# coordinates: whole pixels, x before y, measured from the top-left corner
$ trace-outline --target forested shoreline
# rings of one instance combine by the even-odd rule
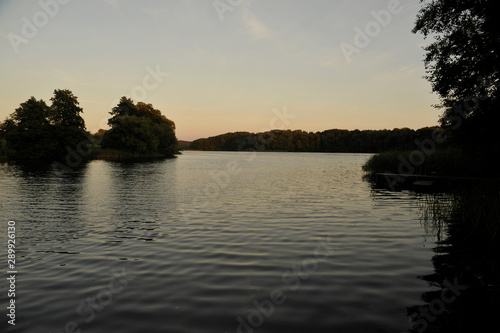
[[[197,139],[190,144],[189,149],[211,151],[243,151],[248,150],[269,151],[304,152],[334,152],[357,153],[375,153],[394,150],[410,150],[418,148],[422,141],[437,135],[443,135],[442,129],[438,127],[426,127],[415,130],[407,128],[376,130],[356,130],[332,129],[319,132],[308,132],[300,130],[273,130],[259,133],[241,132],[231,132],[207,138]]]

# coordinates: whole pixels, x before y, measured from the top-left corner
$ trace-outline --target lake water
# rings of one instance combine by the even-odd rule
[[[175,159],[140,162],[92,161],[70,172],[61,173],[52,167],[0,164],[1,257],[6,258],[7,221],[15,220],[17,240],[16,326],[7,325],[6,309],[7,269],[2,269],[2,332],[342,332],[400,332],[410,328],[406,308],[420,303],[420,296],[429,286],[416,276],[433,273],[431,258],[435,240],[421,224],[415,193],[374,190],[363,178],[362,165],[369,154],[349,154],[218,152],[186,152]]]

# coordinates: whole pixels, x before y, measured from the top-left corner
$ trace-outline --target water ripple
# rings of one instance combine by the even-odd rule
[[[187,152],[176,159],[138,163],[93,161],[65,175],[58,175],[49,167],[31,168],[5,163],[0,165],[0,204],[2,219],[16,220],[18,228],[18,323],[10,332],[62,332],[71,321],[83,332],[245,332],[245,328],[238,328],[242,321],[256,332],[400,332],[408,326],[405,307],[417,303],[422,286],[414,276],[430,273],[430,250],[422,246],[424,234],[413,195],[408,192],[393,193],[373,190],[362,179],[361,165],[369,156],[360,154],[316,154]],[[282,296],[283,303],[273,303],[272,315],[266,316],[258,307],[269,303],[274,291]],[[125,272],[126,285],[118,291],[112,292],[117,272]],[[100,297],[102,302],[92,311],[87,302]],[[238,173],[227,174],[228,162],[237,166]],[[6,227],[2,224],[2,238]]]

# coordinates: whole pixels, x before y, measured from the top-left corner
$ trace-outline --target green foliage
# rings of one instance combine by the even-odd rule
[[[99,129],[97,132],[91,135],[92,137],[92,142],[98,144],[102,143],[103,137],[107,131],[108,130],[103,129]]]
[[[480,188],[476,188],[460,195],[456,195],[453,204],[453,221],[467,234],[479,241],[486,242],[497,249],[497,254],[500,244],[500,193],[497,187],[491,185]],[[497,264],[497,270],[500,270],[498,261]]]
[[[498,300],[500,293],[499,283],[500,279],[500,196],[497,183],[481,182],[464,191],[456,191],[449,193],[418,194],[418,205],[422,213],[422,222],[427,234],[437,236],[436,247],[432,250],[435,254],[432,259],[435,273],[418,277],[428,282],[433,289],[422,294],[421,300],[428,304],[408,307],[408,316],[417,319],[424,313],[431,313],[440,295],[450,290],[450,285],[446,281],[468,287],[452,302],[448,302],[441,308],[445,311],[434,312],[432,323],[426,327],[416,324],[409,332],[486,332],[496,325],[495,319],[500,311],[500,304]]]
[[[203,150],[221,150],[225,151],[252,150],[279,151],[302,152],[338,152],[371,153],[399,149],[416,149],[415,140],[421,140],[432,137],[432,133],[437,129],[428,127],[417,130],[412,130],[407,128],[388,130],[367,130],[363,131],[357,130],[352,131],[346,130],[334,129],[316,133],[297,130],[274,130],[257,134],[245,132],[228,133],[212,137],[195,140],[190,144],[190,149]]]
[[[446,230],[453,235],[453,241],[460,243],[461,250],[464,246],[478,254],[486,265],[487,275],[495,277],[497,283],[500,276],[500,263],[499,259],[500,247],[500,193],[498,189],[498,183],[482,182],[464,191],[458,191],[448,194],[422,194],[422,198],[419,202],[419,207],[422,213],[424,227],[428,230],[440,231]],[[495,260],[485,260],[489,254]]]
[[[20,105],[10,117],[6,119],[2,126],[5,136],[8,155],[14,155],[18,157],[29,157],[38,158],[50,155],[54,148],[52,141],[52,136],[49,130],[50,125],[49,120],[49,115],[50,109],[43,100],[37,100],[32,97]]]
[[[178,146],[179,150],[189,149],[191,143],[192,142],[188,141],[179,140],[178,142]]]
[[[140,117],[146,117],[150,119],[155,123],[162,124],[160,123],[164,123],[166,124],[174,130],[175,130],[175,123],[172,121],[168,119],[163,115],[162,115],[160,110],[156,109],[151,105],[153,104],[147,104],[142,102],[138,102],[136,105],[137,111],[137,115]]]
[[[85,127],[84,121],[80,114],[82,110],[78,105],[77,98],[68,90],[55,90],[50,108],[43,100],[36,100],[33,96],[22,104],[5,120],[0,129],[5,140],[2,146],[2,150],[7,156],[18,159],[55,159],[60,158],[67,154],[67,147],[74,149],[78,143],[85,139],[84,131]]]
[[[382,172],[398,173],[398,167],[400,163],[399,157],[402,156],[406,158],[410,155],[410,151],[389,151],[387,152],[379,153],[371,156],[365,163],[362,167],[364,171],[372,173],[384,173]]]
[[[426,78],[431,82],[433,91],[437,93],[441,99],[440,107],[444,109],[441,121],[442,125],[449,127],[453,127],[456,132],[455,138],[461,138],[460,143],[472,146],[489,146],[498,149],[500,141],[497,132],[497,126],[500,120],[498,92],[500,60],[500,21],[497,16],[497,0],[471,0],[465,1],[437,0],[427,2],[419,12],[413,32],[419,32],[426,36],[431,36],[435,40],[424,48],[427,53],[425,59],[427,74]]]
[[[8,154],[7,151],[7,144],[6,139],[0,137],[0,158],[6,158]]]
[[[415,166],[415,173],[425,173],[426,166],[430,166],[440,176],[469,177],[475,178],[480,177],[495,177],[500,164],[498,159],[490,154],[479,151],[466,150],[458,148],[451,148],[438,149],[428,156],[425,156],[425,159],[421,165]],[[364,171],[371,173],[382,173],[386,172],[393,173],[399,173],[399,168],[402,162],[411,160],[410,156],[415,150],[408,150],[404,151],[394,151],[384,152],[371,156],[362,167]]]
[[[131,99],[124,96],[120,100],[117,106],[116,106],[109,112],[111,116],[108,120],[108,125],[113,126],[118,123],[120,117],[127,116],[137,116],[138,114],[137,108],[134,103]]]
[[[57,90],[57,88],[54,92],[54,96],[50,99],[52,103],[50,109],[50,120],[52,124],[61,127],[72,128],[85,129],[85,124],[83,119],[80,114],[84,111],[80,106],[76,96],[69,90]]]
[[[131,99],[122,96],[118,105],[111,110],[111,117],[107,123],[113,127],[104,134],[102,145],[103,149],[112,149],[145,155],[151,155],[160,154],[164,156],[172,156],[177,153],[177,139],[175,135],[175,126],[174,122],[168,119],[150,104],[140,102],[135,105]]]
[[[80,142],[88,140],[85,134],[85,123],[80,113],[83,113],[83,109],[79,105],[77,98],[70,90],[55,90],[54,95],[51,99],[50,116],[49,118],[51,123],[54,135],[54,140],[58,154],[66,155],[67,153],[66,147],[70,147],[74,150]]]

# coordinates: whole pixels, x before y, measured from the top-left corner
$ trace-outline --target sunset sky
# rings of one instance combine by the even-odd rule
[[[439,101],[431,92],[430,84],[422,78],[424,71],[422,46],[426,43],[422,36],[412,34],[411,30],[420,5],[414,0],[365,0],[274,0],[148,0],[144,1],[120,0],[52,0],[30,1],[0,0],[0,122],[31,96],[49,101],[54,89],[70,89],[79,99],[88,130],[94,132],[100,128],[106,128],[108,113],[122,95],[127,95],[137,101],[151,103],[176,124],[178,139],[188,140],[236,131],[258,132],[272,127],[320,131],[333,128],[356,129],[377,129],[401,127],[418,128],[437,124],[439,111],[431,106]],[[291,116],[285,124],[271,120],[284,109]]]

